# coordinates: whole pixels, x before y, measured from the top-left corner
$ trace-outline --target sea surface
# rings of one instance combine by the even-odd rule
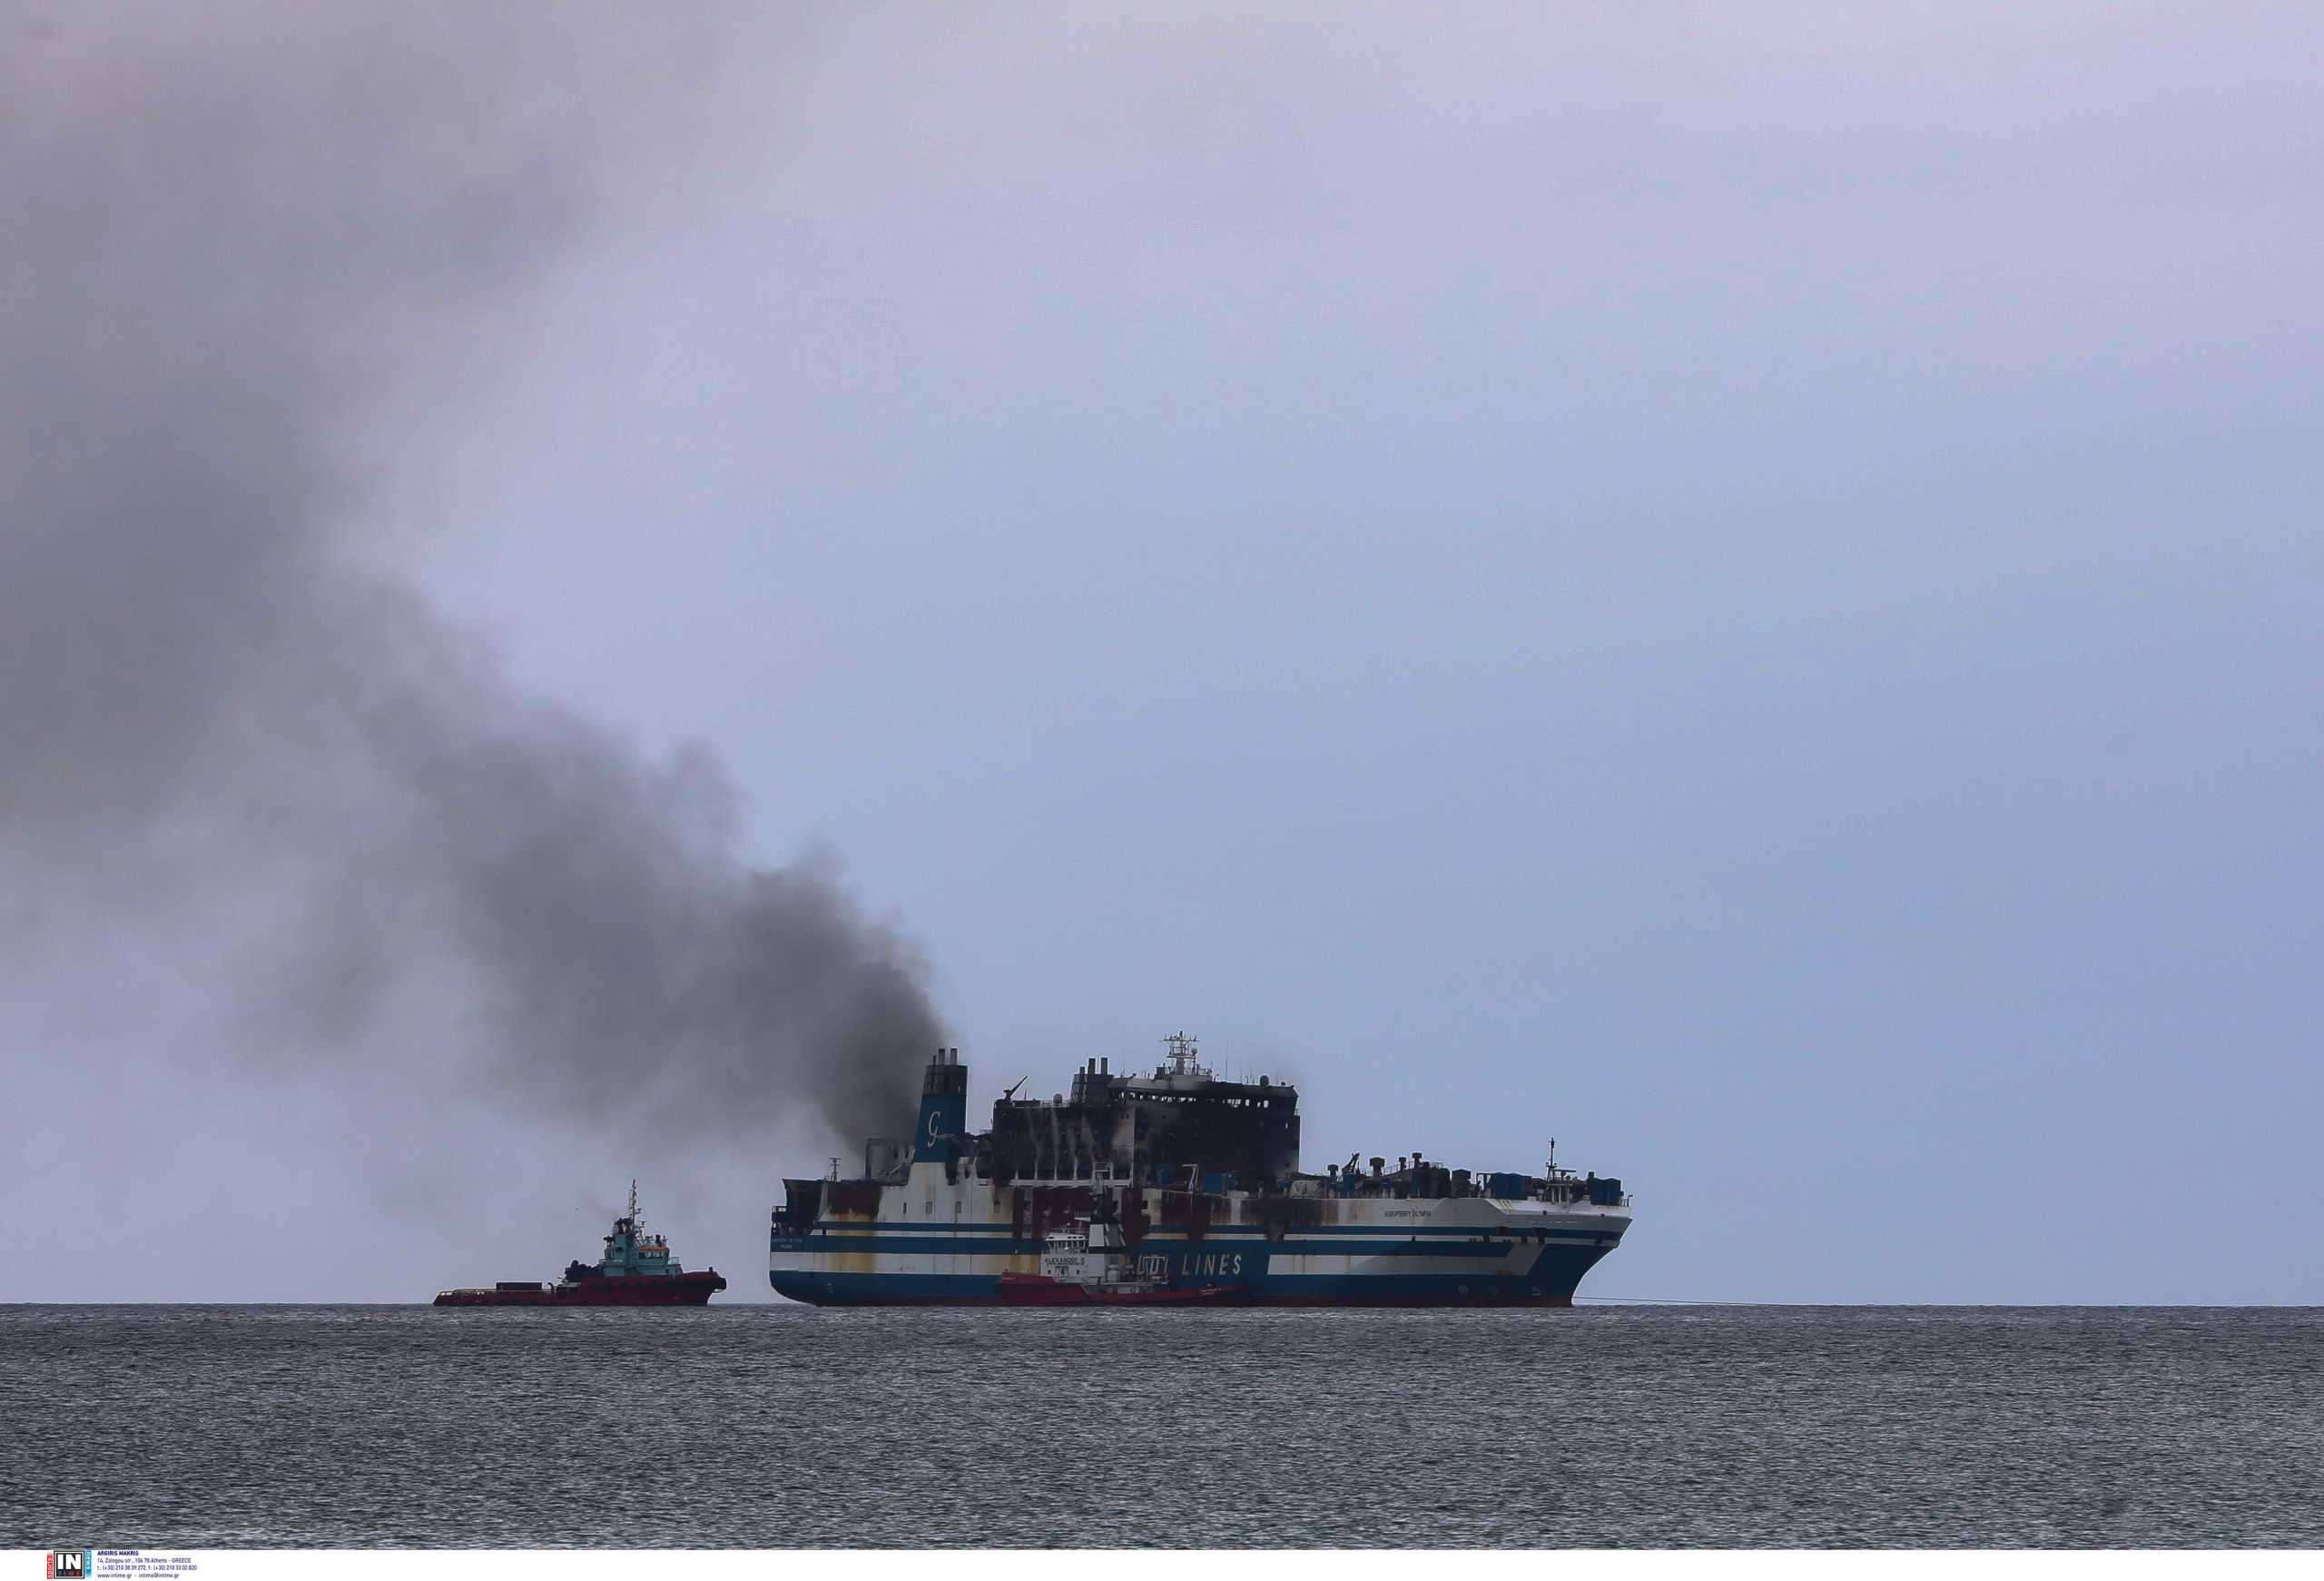
[[[2324,1309],[1586,1307],[1566,1311],[1178,1311],[839,1310],[745,1305],[694,1310],[450,1310],[402,1307],[0,1307],[0,1546],[2312,1546],[2324,1544]]]

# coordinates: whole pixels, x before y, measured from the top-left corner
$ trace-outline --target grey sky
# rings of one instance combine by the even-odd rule
[[[331,534],[488,639],[519,687],[643,752],[714,747],[762,865],[828,842],[857,897],[917,944],[979,1106],[1021,1074],[1047,1092],[1086,1053],[1140,1059],[1181,1023],[1216,1058],[1302,1081],[1310,1162],[1416,1147],[1461,1165],[1537,1164],[1545,1139],[1638,1193],[1639,1228],[1585,1291],[1786,1299],[2316,1301],[2319,844],[2319,211],[2318,21],[2301,7],[1588,11],[1417,10],[825,10],[734,35],[699,96],[577,59],[510,67],[555,130],[571,81],[577,208],[483,227],[490,278],[448,293],[412,261],[432,209],[359,208],[351,314],[416,333],[332,412]],[[305,878],[260,864],[139,860],[183,828],[164,819],[85,875],[88,888],[197,873],[205,927],[93,928],[42,908],[0,1023],[23,1092],[12,1197],[71,1257],[64,1280],[12,1271],[0,1297],[387,1299],[561,1266],[633,1171],[684,1255],[762,1290],[765,1208],[833,1147],[809,1119],[726,1140],[615,1108],[583,1124],[511,1095],[435,976],[295,1069],[238,1043],[206,959],[222,914],[267,964]],[[204,44],[248,91],[344,56],[244,33]],[[335,99],[279,100],[330,163]],[[394,169],[450,181],[476,138]],[[231,1253],[197,1250],[215,1218],[239,1226]]]

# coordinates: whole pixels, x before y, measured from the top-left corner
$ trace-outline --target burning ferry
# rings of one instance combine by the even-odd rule
[[[1285,1082],[1223,1081],[1198,1062],[1195,1039],[1177,1033],[1151,1073],[1115,1073],[1098,1058],[1074,1074],[1070,1095],[1020,1101],[1014,1087],[996,1102],[990,1131],[967,1131],[967,1071],[955,1049],[940,1050],[926,1070],[915,1136],[868,1141],[859,1179],[786,1180],[786,1202],[773,1212],[769,1280],[777,1294],[823,1305],[997,1304],[1045,1280],[1043,1255],[1103,1225],[1118,1242],[1117,1279],[1134,1278],[1141,1290],[1221,1292],[1257,1305],[1569,1306],[1581,1277],[1621,1240],[1632,1210],[1618,1179],[1575,1175],[1551,1158],[1539,1173],[1450,1169],[1421,1156],[1352,1158],[1318,1174],[1301,1171],[1297,1090]]]

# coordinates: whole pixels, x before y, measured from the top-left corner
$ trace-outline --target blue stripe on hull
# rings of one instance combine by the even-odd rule
[[[1245,1280],[1256,1290],[1257,1305],[1412,1306],[1569,1306],[1579,1280],[1610,1247],[1547,1247],[1526,1273],[1277,1275],[1260,1273]],[[995,1304],[999,1301],[997,1275],[982,1274],[825,1273],[786,1270],[770,1271],[771,1288],[789,1299],[819,1305]],[[1215,1279],[1196,1279],[1191,1283],[1216,1282]]]
[[[1174,1257],[1206,1250],[1246,1256],[1264,1256],[1270,1250],[1305,1255],[1431,1257],[1455,1258],[1505,1257],[1523,1242],[1512,1236],[1407,1239],[1387,1243],[1328,1236],[1300,1237],[1276,1245],[1257,1236],[1229,1238],[1213,1235],[1201,1241],[1148,1234],[1141,1247]],[[1035,1250],[1022,1245],[966,1242],[947,1236],[818,1235],[808,1240],[777,1244],[775,1251],[869,1255],[1025,1255]],[[1598,1242],[1610,1250],[1617,1238],[1600,1237]],[[1574,1240],[1561,1240],[1558,1248],[1574,1247]]]

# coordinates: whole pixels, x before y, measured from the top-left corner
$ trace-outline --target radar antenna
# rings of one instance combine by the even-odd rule
[[[1171,1073],[1175,1075],[1206,1075],[1196,1061],[1196,1039],[1180,1031],[1161,1039],[1169,1054]]]

